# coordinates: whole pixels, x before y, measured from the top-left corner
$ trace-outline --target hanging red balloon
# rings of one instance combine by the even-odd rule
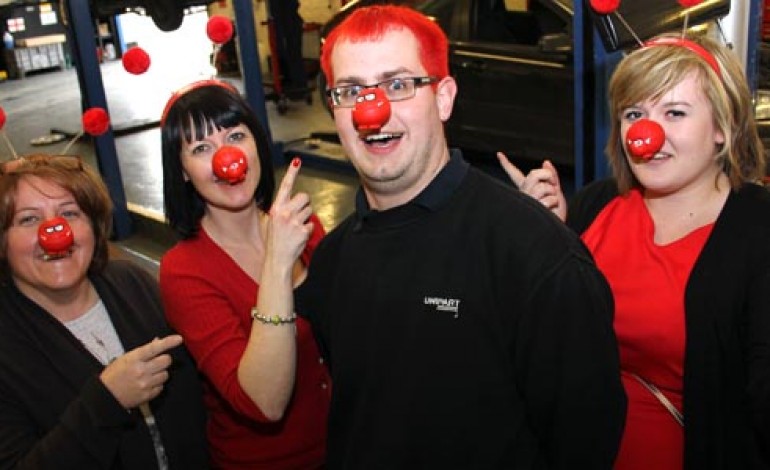
[[[647,119],[641,119],[633,124],[628,130],[626,134],[626,145],[629,152],[634,158],[647,160],[651,159],[659,152],[663,145],[665,140],[665,131],[657,122]]]
[[[593,10],[597,13],[603,15],[607,15],[614,12],[619,6],[621,0],[590,0],[590,4]]]
[[[4,127],[7,118],[4,110],[1,106],[0,108],[0,130]]]
[[[248,162],[245,153],[239,148],[232,146],[223,146],[217,150],[212,158],[212,170],[216,177],[232,185],[237,184],[245,180],[246,175],[248,168]]]
[[[211,41],[217,44],[224,44],[232,38],[233,34],[233,25],[231,20],[224,16],[218,15],[214,15],[207,21],[206,31],[207,35]]]
[[[137,75],[142,74],[147,71],[151,63],[149,55],[140,47],[136,46],[131,48],[123,54],[122,63],[125,70],[132,74]]]
[[[678,0],[679,4],[685,8],[686,8],[698,5],[698,4],[702,3],[703,0]]]
[[[110,123],[108,113],[103,108],[97,107],[92,107],[84,112],[82,118],[83,130],[87,133],[93,136],[97,136],[105,133],[109,129]]]

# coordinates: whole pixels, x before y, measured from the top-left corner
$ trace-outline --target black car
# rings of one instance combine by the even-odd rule
[[[518,159],[541,161],[546,156],[558,164],[572,164],[574,152],[574,107],[572,45],[572,6],[570,0],[532,0],[527,11],[506,10],[504,1],[450,0],[443,2],[427,2],[425,12],[434,15],[450,37],[450,69],[458,84],[459,90],[452,116],[447,124],[447,134],[451,145],[475,152],[490,153],[501,150]],[[440,9],[442,3],[453,7]]]
[[[571,166],[575,163],[574,131],[573,0],[443,0],[373,1],[360,0],[349,3],[323,30],[328,31],[357,6],[375,3],[406,3],[434,18],[450,39],[450,72],[456,79],[459,90],[452,116],[446,126],[449,143],[473,154],[492,155],[500,149],[518,160],[537,162],[549,157],[556,165]],[[638,2],[622,2],[619,12],[642,39],[667,30],[681,28],[683,22],[682,7],[676,0],[645,0]],[[610,51],[633,46],[633,37],[617,19],[616,15],[600,16],[592,14],[586,5],[585,10],[595,23],[605,49]],[[729,0],[706,0],[697,8],[692,10],[690,25],[726,14],[729,10]]]

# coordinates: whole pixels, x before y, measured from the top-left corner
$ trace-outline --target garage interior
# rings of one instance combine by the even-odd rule
[[[275,167],[280,178],[288,156],[299,155],[306,160],[297,189],[308,192],[321,221],[329,231],[351,212],[358,180],[334,139],[334,125],[319,93],[317,61],[321,27],[348,2],[341,0],[303,0],[296,12],[278,12],[292,2],[277,0],[204,0],[192,1],[108,0],[32,1],[0,0],[0,18],[4,35],[3,59],[0,65],[0,104],[8,116],[4,130],[19,154],[57,153],[78,130],[82,110],[103,101],[110,113],[113,131],[97,139],[80,138],[71,150],[102,170],[116,204],[115,245],[154,270],[159,257],[175,241],[163,222],[163,211],[158,117],[170,93],[188,82],[216,75],[237,85],[268,124],[276,150]],[[601,112],[584,113],[603,106],[602,84],[621,52],[605,50],[594,31],[590,15],[578,1],[567,24],[574,37],[591,38],[569,44],[566,59],[580,65],[568,79],[581,82],[574,90],[591,88],[595,97],[576,91],[568,109],[582,110],[571,115],[573,162],[564,166],[572,189],[607,173],[601,149],[606,133]],[[770,28],[762,21],[766,0],[752,0],[745,2],[726,1],[731,13],[721,22],[728,39],[743,56],[757,96],[759,123],[770,122],[770,99],[761,90],[768,87],[770,66],[764,38],[770,40]],[[217,51],[205,35],[206,22],[211,15],[224,15],[235,22],[237,37]],[[299,47],[293,46],[300,62],[277,59],[289,24],[275,20],[281,14],[296,14],[302,20]],[[139,76],[127,73],[120,60],[126,50],[139,45],[153,57],[149,71]],[[531,14],[535,4],[548,3],[573,5],[569,0],[540,1],[502,0],[490,3],[510,13]],[[499,176],[491,149],[469,149],[474,163]],[[291,84],[290,73],[299,64],[306,75],[306,84]],[[522,166],[535,165],[534,155],[525,155]],[[474,0],[443,3],[475,5]],[[1,150],[0,160],[11,158],[7,150]],[[172,5],[169,11],[156,11],[161,5]]]

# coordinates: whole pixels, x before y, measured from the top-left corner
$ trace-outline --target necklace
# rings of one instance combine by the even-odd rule
[[[81,343],[87,351],[103,365],[107,365],[124,352],[123,347],[103,303],[99,300],[91,309],[76,319],[63,323]]]
[[[110,353],[105,343],[95,332],[91,331],[90,335],[94,342],[98,347],[98,352],[94,351],[93,349],[88,347],[88,345],[84,343],[84,345],[89,351],[93,355],[103,364],[106,365],[112,362],[116,359],[116,356]]]

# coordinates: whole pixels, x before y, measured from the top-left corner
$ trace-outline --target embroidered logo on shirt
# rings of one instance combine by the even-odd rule
[[[459,309],[460,299],[452,299],[437,297],[424,297],[424,305],[429,306],[435,306],[436,312],[445,312],[454,313],[454,318],[459,318]]]

